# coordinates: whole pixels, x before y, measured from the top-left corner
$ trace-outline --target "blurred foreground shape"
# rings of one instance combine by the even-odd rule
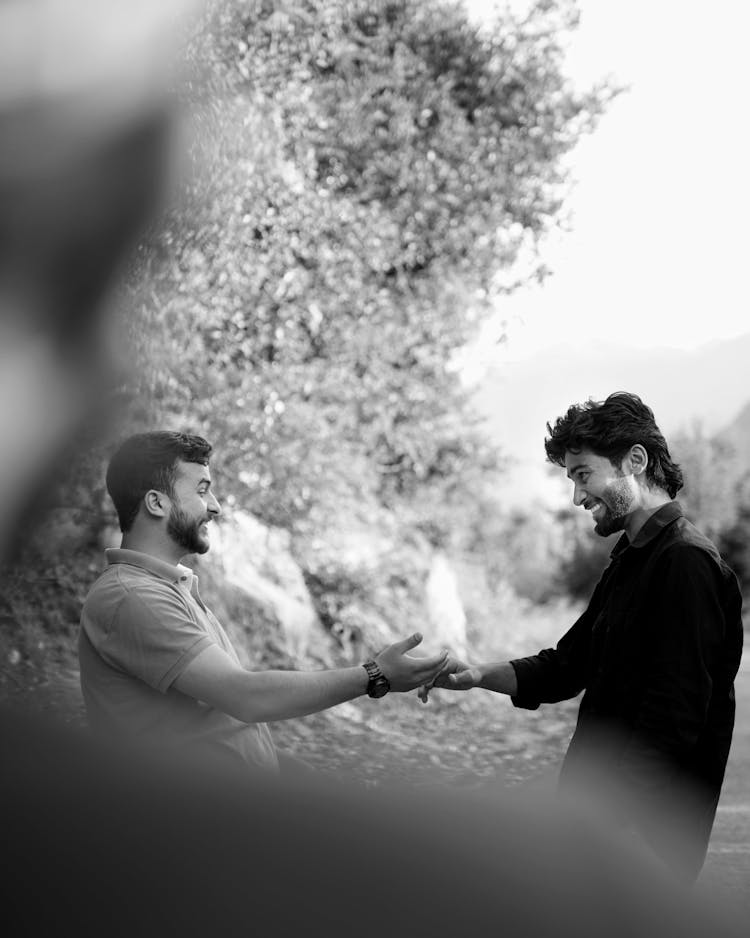
[[[0,4],[0,398],[0,434],[7,443],[0,470],[3,489],[14,493],[0,508],[0,558],[29,524],[28,516],[75,435],[98,410],[122,362],[118,360],[107,292],[133,244],[158,206],[167,178],[172,107],[168,93],[176,12],[186,13],[193,4],[170,1],[154,7],[139,0],[134,3],[27,0]]]
[[[6,717],[0,717],[6,759],[0,772],[0,797],[7,807],[0,875],[4,890],[3,918],[14,923],[9,935],[57,934],[131,936],[247,935],[260,929],[275,936],[300,935],[424,936],[506,931],[521,936],[637,938],[650,935],[704,938],[734,934],[728,922],[675,885],[646,855],[625,849],[581,813],[562,812],[558,804],[520,793],[365,790],[307,777],[302,783],[256,780],[185,761],[162,762],[142,755],[95,749],[85,736]]]

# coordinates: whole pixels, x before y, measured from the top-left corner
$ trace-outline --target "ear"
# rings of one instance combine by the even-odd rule
[[[167,496],[163,493],[156,490],[149,490],[144,497],[143,502],[147,513],[153,517],[165,517],[170,504]]]
[[[625,459],[628,464],[633,475],[637,476],[645,474],[649,459],[648,454],[644,447],[640,444],[634,444],[630,449]]]

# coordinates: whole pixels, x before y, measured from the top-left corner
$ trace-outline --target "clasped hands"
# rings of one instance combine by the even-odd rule
[[[418,693],[420,700],[424,703],[428,702],[429,694],[433,688],[441,688],[459,691],[465,691],[480,686],[483,678],[482,670],[475,666],[471,666],[461,660],[449,655],[441,669],[433,679],[420,687]]]
[[[447,651],[428,657],[419,657],[408,653],[422,641],[421,633],[415,633],[408,638],[389,646],[378,654],[375,659],[388,679],[392,690],[403,691],[419,687],[418,694],[423,703],[427,702],[430,691],[435,687],[456,690],[466,690],[479,686],[483,675],[479,668],[473,667],[450,655]]]

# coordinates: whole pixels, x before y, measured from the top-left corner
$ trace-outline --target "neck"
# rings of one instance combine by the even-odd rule
[[[651,515],[672,500],[668,494],[661,490],[644,490],[639,506],[627,516],[624,529],[629,541],[632,543],[636,536]]]
[[[146,554],[176,566],[185,555],[185,550],[165,534],[134,529],[123,534],[121,545],[122,549],[127,549]]]

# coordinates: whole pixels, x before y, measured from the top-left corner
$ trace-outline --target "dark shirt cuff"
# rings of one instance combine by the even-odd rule
[[[536,662],[531,658],[514,659],[509,662],[515,671],[518,689],[517,694],[510,698],[513,705],[519,708],[531,710],[539,709],[540,701],[538,696],[534,691],[534,683],[533,678]]]

